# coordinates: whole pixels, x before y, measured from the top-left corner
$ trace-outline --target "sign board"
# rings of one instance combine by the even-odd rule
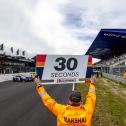
[[[86,78],[90,78],[92,73],[92,57],[88,55],[37,55],[36,58],[36,69],[37,75],[40,79],[41,78],[43,85],[46,84],[60,84],[77,83],[84,83],[85,79]]]

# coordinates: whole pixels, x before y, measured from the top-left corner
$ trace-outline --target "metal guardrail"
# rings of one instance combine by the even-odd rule
[[[121,83],[126,84],[126,78],[125,78],[121,76],[113,75],[114,74],[103,73],[103,76],[117,82]]]
[[[26,76],[24,75],[28,75],[35,72],[29,72],[27,73],[21,73],[9,74],[0,74],[0,82],[8,81],[13,79],[13,76],[18,75],[20,74]]]

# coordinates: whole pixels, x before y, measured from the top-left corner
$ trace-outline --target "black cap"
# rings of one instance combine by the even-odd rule
[[[74,91],[74,93],[73,91],[69,98],[70,101],[75,102],[80,102],[81,100],[81,93],[79,92]]]

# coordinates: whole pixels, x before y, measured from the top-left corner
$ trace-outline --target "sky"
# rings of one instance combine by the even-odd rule
[[[126,28],[126,0],[0,0],[0,44],[3,43],[10,48],[12,46],[17,49],[22,49],[31,54],[65,54],[76,55],[85,54],[100,30],[100,29],[105,28]]]

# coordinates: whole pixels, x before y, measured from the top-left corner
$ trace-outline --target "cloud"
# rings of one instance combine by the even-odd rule
[[[52,47],[55,51],[51,53],[66,54],[84,54],[85,50],[86,52],[87,44],[85,44],[80,40],[77,38],[73,37],[70,31],[67,27],[64,27],[63,23],[64,19],[64,15],[61,13],[59,9],[61,4],[59,1],[55,1],[55,4],[50,3],[50,1],[41,1],[43,2],[39,2],[38,6],[36,6],[36,10],[31,15],[31,21],[33,28],[32,26],[33,31],[32,32],[41,39],[45,39],[48,45],[52,45]],[[84,42],[87,43],[88,43],[88,41]]]
[[[80,26],[75,28],[80,30],[83,34],[83,31],[88,29],[93,30],[98,32],[101,28],[124,28],[126,24],[125,21],[126,15],[125,0],[116,1],[116,3],[114,0],[108,1],[110,0],[91,0],[85,1],[81,0],[75,1],[77,0],[73,0],[73,1],[68,4],[67,3],[65,10],[63,7],[64,12],[66,15],[66,20],[69,20],[70,23],[71,18],[68,17],[66,13],[70,13],[74,14],[74,16],[78,17],[79,15],[79,24]],[[94,34],[95,36],[95,31]],[[72,27],[74,28],[76,27]]]
[[[13,0],[14,1],[1,0],[0,3],[1,7],[0,8],[0,34],[1,38],[0,39],[1,43],[5,43],[8,45],[13,46],[17,48],[21,48],[25,49],[29,52],[34,53],[60,54],[84,54],[91,44],[102,27],[103,28],[126,28],[126,15],[125,0],[116,1],[114,0],[90,0],[86,1],[82,0],[71,0],[73,1],[67,0],[17,0],[19,1]]]
[[[48,49],[51,51],[53,51],[53,49],[46,45],[46,41],[44,39],[40,39],[33,34],[32,33],[30,29],[31,25],[30,27],[29,14],[29,12],[33,6],[33,4],[27,3],[26,5],[26,2],[22,0],[23,1],[17,1],[19,2],[13,1],[7,2],[7,0],[3,1],[0,1],[0,5],[2,5],[0,8],[0,20],[1,18],[0,25],[1,29],[0,30],[0,43],[4,43],[7,46],[13,46],[16,48],[20,48],[24,49],[28,52],[33,53],[45,53],[47,48]],[[42,45],[41,49],[40,46],[40,45]]]

